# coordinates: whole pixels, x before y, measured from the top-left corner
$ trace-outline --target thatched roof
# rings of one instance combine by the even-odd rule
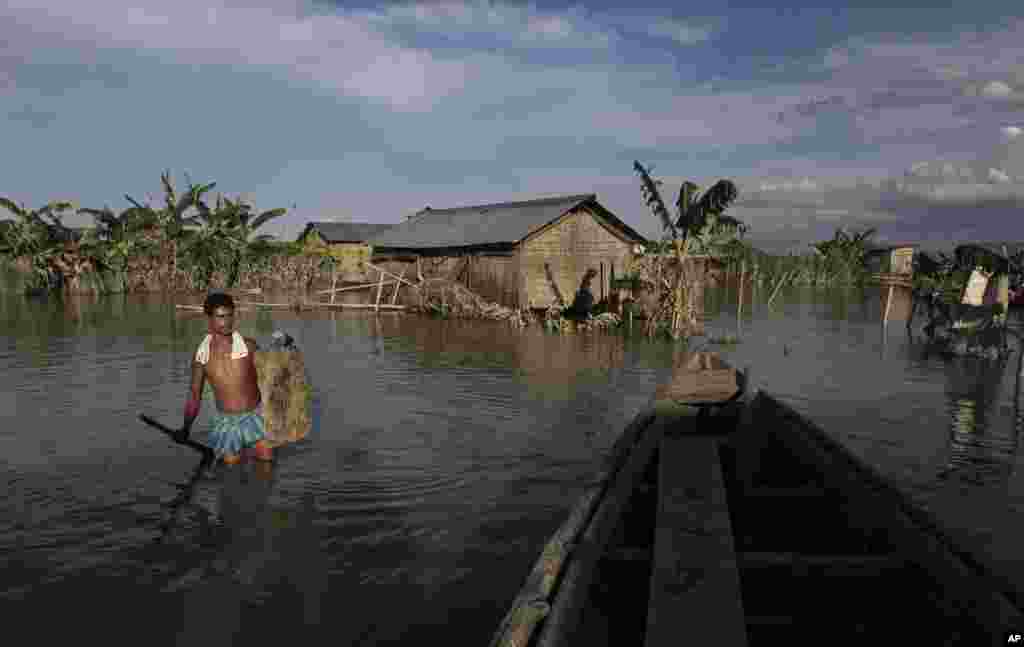
[[[524,201],[499,203],[440,209],[425,208],[406,221],[373,238],[371,242],[375,247],[404,249],[452,248],[491,245],[510,245],[519,243],[532,233],[557,220],[569,211],[585,205],[607,223],[621,231],[627,239],[637,243],[645,243],[646,239],[597,202],[596,194],[581,194]]]
[[[353,222],[331,222],[309,222],[298,237],[298,241],[304,239],[311,231],[315,231],[328,243],[363,243],[395,226],[391,224],[361,223]]]

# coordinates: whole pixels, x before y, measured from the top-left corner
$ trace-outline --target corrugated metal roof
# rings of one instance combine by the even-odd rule
[[[352,242],[364,242],[397,225],[386,224],[347,222],[329,222],[309,222],[299,237],[300,239],[306,235],[310,229],[314,229],[329,243]]]
[[[644,238],[598,203],[595,194],[580,194],[524,201],[508,202],[441,209],[425,208],[411,218],[369,241],[375,246],[412,249],[455,247],[495,244],[516,244],[538,229],[556,220],[570,210],[588,202],[601,216],[639,242],[644,242]]]

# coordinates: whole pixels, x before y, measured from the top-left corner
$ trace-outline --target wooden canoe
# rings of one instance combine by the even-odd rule
[[[788,406],[763,392],[751,397],[747,394],[705,416],[689,405],[642,414],[623,434],[600,473],[547,546],[490,643],[496,646],[631,645],[785,645],[859,644],[981,645],[1005,644],[1007,632],[1022,631],[1021,596],[1016,584],[990,572],[951,541],[938,522],[916,508],[877,473]]]

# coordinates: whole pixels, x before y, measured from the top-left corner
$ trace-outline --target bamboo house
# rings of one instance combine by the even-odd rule
[[[458,281],[484,298],[510,308],[546,308],[558,300],[568,306],[589,269],[597,272],[590,286],[595,299],[602,300],[610,296],[614,279],[631,271],[635,259],[642,253],[646,239],[601,205],[593,193],[522,201],[437,209],[426,207],[408,219],[371,239],[374,263],[415,264],[432,273],[445,275]]]
[[[367,240],[388,230],[395,225],[357,222],[331,222],[309,222],[297,238],[307,252],[325,254],[333,257],[337,262],[337,279],[346,282],[357,282],[370,280],[362,261],[369,261],[373,252],[372,247]]]

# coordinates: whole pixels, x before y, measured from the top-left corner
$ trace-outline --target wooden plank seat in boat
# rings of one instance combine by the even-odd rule
[[[724,482],[718,452],[718,440],[715,436],[701,433],[696,408],[691,408],[688,413],[666,429],[660,444],[658,475],[659,498],[653,552],[653,562],[645,644],[649,647],[678,644],[727,646],[747,644],[739,576]]]

